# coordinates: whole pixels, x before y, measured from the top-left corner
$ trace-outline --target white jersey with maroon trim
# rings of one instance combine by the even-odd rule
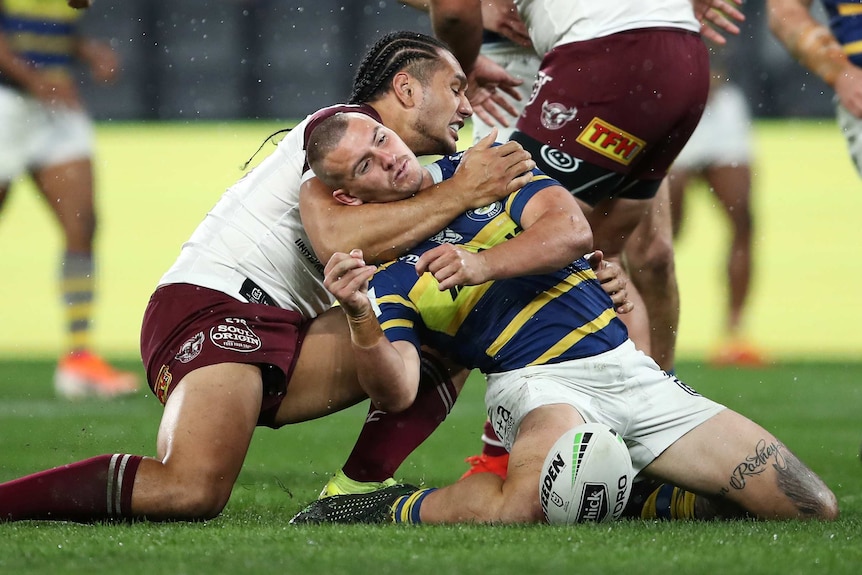
[[[330,114],[340,111],[364,111],[378,117],[370,107],[340,105],[326,108],[308,117],[287,134],[273,153],[226,191],[183,246],[177,260],[161,279],[158,284],[189,283],[220,291],[242,301],[258,301],[297,311],[309,319],[329,309],[334,300],[323,284],[323,265],[315,255],[300,218],[299,195],[305,161],[304,143],[308,124],[323,114]]]
[[[520,15],[527,26],[535,49],[542,56],[557,45],[593,39],[628,30],[655,27],[678,28],[697,32],[701,28],[695,17],[691,0],[664,0],[660,2],[639,0],[514,0]]]

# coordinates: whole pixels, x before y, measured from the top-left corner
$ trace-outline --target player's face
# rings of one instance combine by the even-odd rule
[[[467,79],[456,59],[447,51],[442,51],[441,56],[442,64],[431,79],[427,86],[423,86],[422,98],[416,109],[417,114],[414,125],[419,141],[413,142],[411,147],[417,155],[441,154],[451,154],[457,151],[458,132],[464,126],[464,120],[472,115],[472,108],[466,96]]]
[[[424,171],[416,156],[394,132],[366,115],[350,113],[347,130],[336,148],[325,157],[324,166],[327,171],[338,176],[345,191],[365,202],[379,203],[400,200],[415,194],[422,187]]]

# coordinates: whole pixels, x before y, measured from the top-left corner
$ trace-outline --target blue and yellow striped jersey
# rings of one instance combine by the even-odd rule
[[[533,180],[521,190],[486,208],[466,212],[442,231],[397,260],[381,266],[371,281],[371,293],[379,309],[378,316],[387,337],[392,341],[402,340],[431,346],[463,365],[489,374],[533,365],[553,363],[595,355],[617,347],[627,338],[626,328],[616,315],[611,301],[585,259],[581,258],[555,273],[500,280],[439,292],[435,278],[427,273],[418,278],[414,266],[420,254],[442,243],[455,243],[474,253],[498,244],[522,231],[519,223],[524,207],[530,198],[542,189],[558,182],[535,170]],[[444,158],[428,167],[437,181],[450,177],[460,160],[460,155]]]
[[[0,30],[5,36],[13,52],[33,65],[44,69],[68,74],[75,57],[77,24],[84,11],[70,8],[64,0],[0,0]]]
[[[829,25],[833,34],[841,45],[851,61],[857,66],[862,66],[862,0],[846,0],[842,1],[828,0],[821,0],[829,18]]]

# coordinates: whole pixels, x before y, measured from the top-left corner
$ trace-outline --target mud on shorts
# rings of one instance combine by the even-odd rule
[[[261,370],[263,382],[263,396],[258,425],[273,427],[274,417],[282,401],[309,322],[296,312],[262,304],[242,302],[221,292],[189,284],[170,284],[159,287],[151,297],[144,315],[141,337],[141,352],[149,386],[163,405],[179,381],[194,369],[222,363],[256,364]]]
[[[597,39],[560,45],[546,54],[529,100],[512,137],[530,151],[539,168],[559,181],[577,197],[591,205],[612,197],[647,199],[654,196],[668,169],[698,124],[708,96],[710,73],[708,50],[698,34],[678,29],[652,28],[621,32]]]
[[[553,364],[533,366],[504,373],[488,375],[485,400],[489,419],[506,449],[511,450],[523,418],[534,409],[547,405],[566,404],[576,408],[587,423],[602,423],[617,431],[625,440],[631,456],[635,473],[639,472],[682,436],[724,409],[724,406],[702,396],[676,378],[661,370],[650,357],[637,350],[630,339],[616,348],[593,357]]]

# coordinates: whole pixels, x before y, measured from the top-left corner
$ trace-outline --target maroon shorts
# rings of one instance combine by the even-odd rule
[[[263,400],[258,424],[272,427],[275,415],[286,392],[286,388],[309,323],[299,313],[261,304],[241,302],[221,292],[187,284],[170,284],[158,288],[151,297],[144,315],[141,336],[141,353],[149,385],[163,405],[178,382],[190,372],[201,367],[223,363],[240,363],[258,365],[261,370],[263,381]]]
[[[572,43],[556,47],[545,56],[529,102],[517,123],[516,129],[542,145],[537,162],[553,176],[569,174],[575,179],[580,163],[588,163],[607,171],[627,176],[627,180],[661,180],[697,125],[707,100],[710,74],[708,52],[699,35],[682,30],[658,28],[627,31],[592,40]],[[563,182],[569,189],[574,190],[576,185]]]

